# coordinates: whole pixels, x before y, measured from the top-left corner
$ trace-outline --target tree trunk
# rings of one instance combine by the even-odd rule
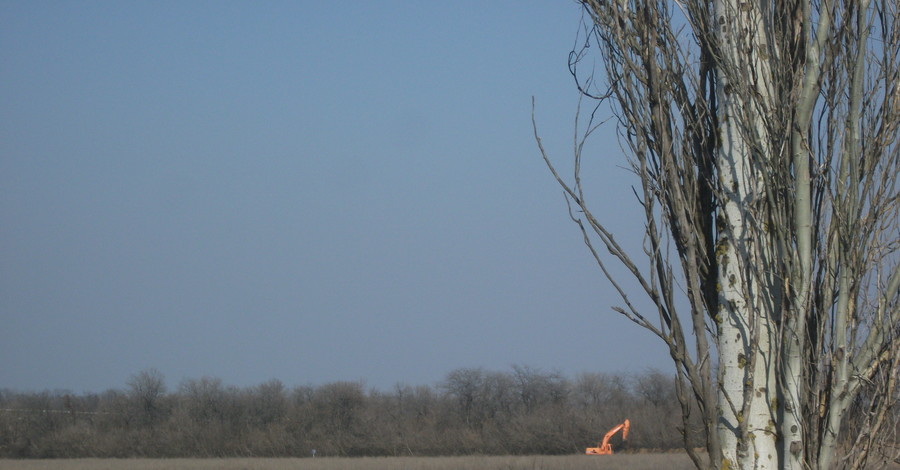
[[[761,109],[771,106],[772,94],[766,51],[765,30],[759,15],[749,3],[736,0],[719,0],[716,4],[719,50],[717,98],[719,105],[719,149],[717,163],[721,204],[717,249],[719,272],[718,338],[720,385],[718,404],[720,419],[718,430],[723,450],[722,468],[759,469],[777,469],[779,458],[772,404],[777,403],[775,366],[777,345],[774,325],[779,287],[758,268],[773,265],[774,245],[766,231],[766,210],[762,200],[765,194],[759,165],[773,156],[768,153],[768,133],[760,115]]]

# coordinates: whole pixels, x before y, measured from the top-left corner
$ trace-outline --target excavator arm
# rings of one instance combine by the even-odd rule
[[[623,441],[627,440],[627,437],[630,426],[630,421],[626,418],[624,422],[616,426],[607,432],[599,446],[600,447],[587,448],[585,453],[588,455],[609,455],[613,453],[609,440],[618,432],[622,430],[622,437]]]

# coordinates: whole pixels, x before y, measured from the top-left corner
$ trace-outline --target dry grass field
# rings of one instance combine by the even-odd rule
[[[348,458],[281,458],[173,459],[110,459],[0,460],[0,470],[207,470],[416,470],[627,470],[689,470],[694,468],[685,454],[624,454],[608,456],[587,456],[581,455],[559,456],[510,456],[420,457]]]
[[[346,470],[595,470],[690,470],[694,468],[686,454],[673,453],[669,454],[624,454],[608,456],[593,456],[575,455],[563,456],[407,457],[349,458],[236,458],[214,459],[65,459],[43,460],[18,460],[0,459],[0,470]],[[888,470],[900,470],[900,466],[891,466]]]

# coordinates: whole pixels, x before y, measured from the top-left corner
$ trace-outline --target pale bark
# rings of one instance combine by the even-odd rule
[[[808,347],[805,329],[810,312],[813,248],[813,208],[810,167],[810,144],[804,131],[809,128],[815,105],[821,73],[823,48],[831,26],[830,10],[832,2],[824,0],[813,40],[808,41],[805,53],[806,61],[801,82],[795,117],[796,123],[791,130],[790,137],[793,166],[796,176],[793,223],[796,240],[795,260],[790,280],[794,295],[790,302],[790,311],[785,321],[784,332],[781,339],[784,350],[781,366],[783,382],[779,412],[781,416],[779,430],[782,437],[782,452],[785,462],[784,467],[791,470],[804,468],[803,461],[806,445],[804,437],[806,432],[802,406],[805,385],[801,379],[805,374],[804,353]],[[805,27],[804,34],[811,39],[810,28]]]
[[[748,8],[740,0],[718,0],[715,13],[718,19],[719,69],[717,91],[720,121],[720,144],[717,163],[724,230],[719,232],[719,282],[720,288],[718,344],[720,375],[720,417],[719,436],[723,443],[723,457],[734,469],[778,469],[778,452],[774,424],[776,417],[771,405],[776,399],[775,369],[776,345],[774,322],[776,303],[773,297],[778,288],[760,267],[773,267],[774,246],[759,219],[767,220],[762,199],[765,193],[760,169],[772,155],[766,152],[770,137],[761,117],[772,104],[771,78],[767,58],[766,28],[755,5]]]

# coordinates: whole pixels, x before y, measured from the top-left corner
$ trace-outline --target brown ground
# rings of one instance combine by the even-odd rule
[[[91,459],[51,460],[0,460],[0,470],[207,470],[460,470],[657,470],[690,470],[694,468],[685,454],[634,454],[629,455],[595,456],[574,455],[566,456],[412,457],[356,458],[306,458],[300,459],[282,458],[172,459]]]
[[[0,460],[0,470],[346,470],[596,470],[690,470],[694,468],[687,456],[682,453],[661,454],[623,454],[607,456],[571,455],[567,456],[435,457],[324,458],[236,458],[214,459],[65,459],[43,460]],[[900,465],[889,467],[890,470],[900,470]]]

